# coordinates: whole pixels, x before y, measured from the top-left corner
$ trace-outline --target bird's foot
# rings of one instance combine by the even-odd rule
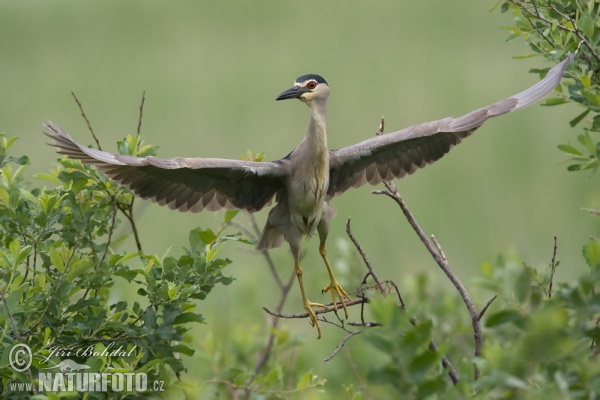
[[[339,284],[335,278],[332,279],[329,285],[323,289],[322,293],[331,292],[332,299],[333,305],[334,310],[337,311],[336,293],[338,298],[339,298],[345,313],[345,317],[348,318],[348,314],[344,298],[346,297],[349,301],[353,301],[350,297],[345,291]]]
[[[319,307],[327,309],[328,307],[322,304],[318,303],[314,303],[307,300],[306,300],[304,304],[304,308],[308,314],[310,319],[310,322],[311,326],[316,327],[318,331],[318,339],[322,338],[321,337],[321,332],[317,319],[316,315],[312,307]]]

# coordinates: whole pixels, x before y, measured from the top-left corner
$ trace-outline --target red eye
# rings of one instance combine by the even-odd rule
[[[317,85],[318,84],[314,81],[310,81],[307,85],[308,88],[312,90],[313,88],[314,90]]]

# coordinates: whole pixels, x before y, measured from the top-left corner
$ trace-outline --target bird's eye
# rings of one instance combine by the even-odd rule
[[[309,83],[308,81],[307,87],[312,90],[313,89],[317,86],[317,83],[314,81],[310,81]]]

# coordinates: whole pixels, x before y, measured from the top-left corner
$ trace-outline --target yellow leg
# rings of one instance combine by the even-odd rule
[[[307,298],[304,287],[302,277],[303,271],[298,262],[295,262],[295,270],[299,284],[302,297],[303,303],[304,308],[308,314],[310,319],[311,326],[316,326],[318,333],[318,338],[321,339],[321,331],[315,313],[311,307],[321,307],[326,309],[328,307],[322,304],[310,302]]]
[[[344,298],[347,297],[349,301],[353,300],[350,297],[339,284],[334,276],[332,269],[327,257],[327,251],[324,243],[322,243],[319,248],[320,253],[326,265],[330,278],[330,284],[323,289],[323,293],[331,291],[332,300],[334,309],[337,311],[337,302],[335,297],[336,293],[341,302],[345,312],[345,317],[348,318],[348,314]]]

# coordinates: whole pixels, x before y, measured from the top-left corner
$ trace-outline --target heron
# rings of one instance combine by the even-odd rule
[[[181,158],[163,159],[152,156],[140,157],[113,154],[81,145],[51,121],[44,125],[58,153],[94,166],[113,180],[127,187],[138,196],[183,212],[199,212],[203,210],[240,209],[252,213],[261,210],[275,198],[276,204],[270,211],[255,248],[260,251],[275,248],[287,242],[290,248],[304,308],[320,339],[321,333],[314,308],[327,308],[325,304],[309,301],[305,289],[300,258],[303,237],[312,237],[316,230],[320,239],[319,251],[329,275],[329,283],[322,291],[331,293],[334,311],[341,305],[347,318],[346,300],[352,300],[336,279],[327,255],[326,243],[331,221],[337,213],[329,201],[351,189],[367,184],[373,185],[409,175],[442,157],[491,118],[524,108],[542,99],[558,85],[565,70],[575,55],[573,53],[549,71],[543,79],[524,91],[488,106],[470,112],[458,118],[450,117],[409,127],[401,130],[369,138],[358,143],[336,150],[328,150],[326,129],[327,105],[330,89],[326,79],[316,74],[303,75],[296,79],[292,87],[281,93],[275,100],[298,99],[307,105],[310,111],[306,134],[297,147],[285,157],[276,161],[262,162],[215,158]]]

